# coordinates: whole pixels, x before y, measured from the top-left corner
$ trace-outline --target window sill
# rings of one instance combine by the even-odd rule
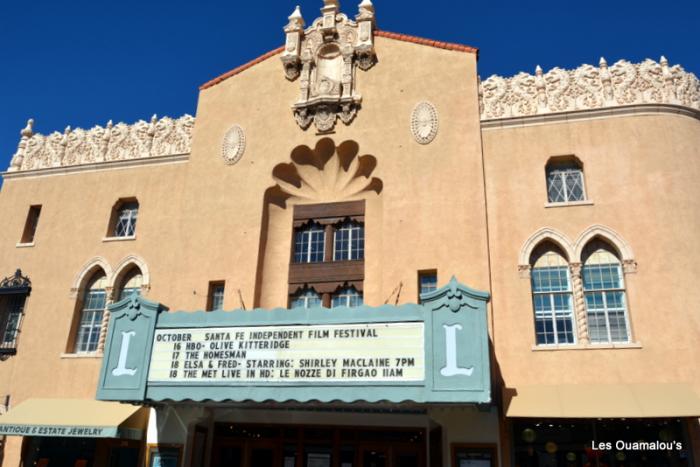
[[[591,200],[582,200],[584,201],[561,202],[551,203],[549,202],[544,205],[545,208],[572,207],[570,206],[583,206],[594,205],[594,202]]]
[[[27,248],[34,247],[34,242],[28,243],[24,243],[20,242],[16,244],[16,248]]]
[[[136,240],[136,236],[134,234],[134,236],[114,237],[105,237],[101,240],[104,242],[110,242],[127,241],[131,241]]]
[[[64,353],[60,354],[60,359],[96,359],[104,357],[102,352],[86,352],[84,353]]]
[[[637,342],[631,342],[627,343],[611,343],[589,344],[573,344],[551,345],[532,345],[532,351],[547,351],[570,350],[587,350],[610,349],[639,349],[643,348],[642,344]]]

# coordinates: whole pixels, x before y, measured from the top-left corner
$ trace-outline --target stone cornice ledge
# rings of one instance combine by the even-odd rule
[[[180,154],[134,159],[110,161],[68,166],[46,168],[13,172],[8,171],[0,173],[4,180],[8,180],[24,178],[35,178],[51,176],[66,175],[75,173],[126,169],[143,166],[182,163],[188,162],[190,154]]]
[[[544,114],[484,120],[480,121],[482,130],[488,130],[565,123],[578,121],[593,120],[613,117],[636,116],[664,114],[680,115],[700,120],[700,110],[672,104],[633,104],[624,106],[602,108],[598,109],[577,110]]]

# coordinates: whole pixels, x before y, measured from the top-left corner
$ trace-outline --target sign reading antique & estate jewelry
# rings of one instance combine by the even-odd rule
[[[422,381],[424,377],[424,324],[420,322],[396,322],[338,325],[315,325],[158,329],[155,333],[148,382],[214,382],[218,381],[255,383],[278,382],[325,382]]]

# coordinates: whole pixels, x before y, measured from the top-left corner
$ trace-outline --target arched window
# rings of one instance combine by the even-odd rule
[[[335,228],[334,237],[334,261],[351,260],[359,260],[364,259],[364,226],[362,223],[348,219]]]
[[[134,266],[125,274],[115,293],[116,302],[122,300],[135,293],[140,296],[143,283],[143,276],[141,270],[137,267]]]
[[[547,164],[546,170],[548,202],[553,203],[561,203],[583,201],[586,199],[582,164],[574,157],[552,158]]]
[[[535,322],[536,341],[537,345],[546,344],[570,344],[575,343],[575,329],[573,313],[573,304],[571,284],[568,263],[559,249],[551,243],[545,243],[534,250],[531,259],[531,281]]]
[[[295,231],[294,263],[312,263],[324,261],[325,241],[324,227],[317,223],[310,222],[294,230]]]
[[[81,353],[94,352],[97,350],[102,322],[106,303],[106,293],[105,288],[107,284],[107,278],[103,271],[99,271],[94,274],[88,282],[84,292],[80,313],[74,349],[75,353]]]
[[[362,293],[356,290],[354,286],[350,286],[341,289],[332,295],[331,299],[331,303],[333,308],[338,307],[357,307],[363,305],[363,298]]]
[[[301,290],[294,295],[291,300],[291,304],[290,308],[307,308],[320,307],[322,304],[322,300],[320,295],[312,288],[306,288]]]
[[[608,243],[596,239],[587,244],[583,251],[583,284],[587,316],[588,331],[591,343],[628,342],[630,337],[627,315],[627,310],[622,266],[617,254]]]

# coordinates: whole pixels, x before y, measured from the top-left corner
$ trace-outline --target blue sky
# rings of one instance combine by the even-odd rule
[[[112,120],[130,123],[156,114],[174,116],[195,112],[199,85],[284,43],[282,28],[295,5],[300,4],[307,23],[317,17],[323,0],[215,1],[167,1],[37,0],[30,2],[2,2],[0,12],[0,170],[5,170],[19,140],[19,132],[29,117],[35,118],[35,131],[46,134],[67,126],[87,128]],[[480,49],[479,73],[484,78],[492,74],[512,75],[520,71],[533,72],[537,63],[547,70],[555,66],[570,68],[586,63],[596,63],[604,55],[610,64],[622,58],[635,62],[665,54],[671,64],[679,64],[700,75],[700,55],[697,51],[700,1],[599,1],[573,2],[541,0],[535,2],[431,0],[374,0],[380,29],[475,46]],[[341,0],[342,11],[355,15],[359,1]]]

